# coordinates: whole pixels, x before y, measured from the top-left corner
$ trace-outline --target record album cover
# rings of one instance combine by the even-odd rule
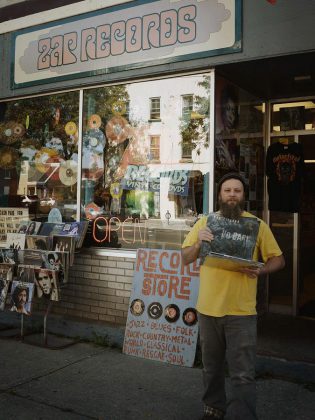
[[[40,250],[51,250],[52,248],[52,241],[50,236],[38,235],[26,235],[26,247],[27,249]]]
[[[7,233],[7,237],[6,248],[11,248],[19,250],[23,250],[25,247],[25,243],[26,235],[23,233]]]
[[[0,309],[2,312],[5,308],[6,298],[7,296],[10,283],[11,282],[13,277],[14,265],[6,264],[0,264]]]
[[[12,285],[10,299],[11,297],[10,304],[10,309],[11,311],[26,315],[31,315],[33,297],[34,295],[34,283],[25,282],[21,282],[13,279]]]
[[[0,263],[10,264],[14,264],[17,262],[18,258],[18,250],[13,248],[1,248],[0,251]]]
[[[237,269],[237,267],[246,265],[250,266],[257,265],[257,262],[253,261],[253,256],[259,229],[260,221],[254,217],[242,217],[239,219],[229,219],[224,217],[217,213],[212,213],[208,216],[207,225],[215,237],[211,242],[203,241],[199,255],[202,264],[207,256],[213,259],[207,258],[206,264],[218,265],[223,268],[228,269]],[[225,260],[229,260],[229,263],[225,263]]]
[[[64,223],[52,223],[46,222],[44,223],[43,223],[39,232],[39,235],[47,236],[56,234],[57,235],[61,232],[64,226]]]
[[[39,268],[34,268],[34,276],[37,294],[38,298],[43,298],[54,301],[59,301],[58,278],[58,271]]]

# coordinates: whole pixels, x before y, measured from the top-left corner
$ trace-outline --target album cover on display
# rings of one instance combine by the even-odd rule
[[[254,217],[242,217],[239,219],[229,219],[224,217],[217,213],[212,213],[208,216],[207,225],[215,237],[211,242],[203,241],[201,247],[199,255],[202,264],[212,265],[229,270],[236,270],[241,266],[261,266],[262,263],[253,262],[253,256],[259,229],[260,221]],[[206,257],[210,257],[205,261]]]
[[[29,224],[29,221],[23,221],[18,225],[17,232],[18,233],[22,233],[26,234],[27,229]]]
[[[8,232],[7,235],[6,248],[11,248],[19,250],[23,250],[25,247],[25,243],[26,235],[23,233],[14,233]]]
[[[41,250],[51,250],[52,248],[52,239],[50,236],[38,235],[26,235],[26,249]]]
[[[40,298],[43,298],[54,301],[59,301],[60,295],[58,284],[58,277],[59,273],[58,271],[40,268],[34,268],[34,279],[36,287],[37,296]]]
[[[76,247],[79,248],[82,246],[88,227],[89,223],[88,221],[81,221],[79,222],[73,222],[65,223],[63,228],[58,235],[65,236],[63,235],[68,236],[68,235],[73,236],[75,237]]]
[[[25,232],[21,232],[21,233],[25,233],[27,235],[36,235],[39,231],[41,227],[42,223],[41,222],[33,221],[29,221],[26,226],[26,228]]]
[[[72,266],[74,261],[75,241],[75,237],[73,236],[66,236],[54,235],[52,237],[52,241],[53,245],[52,247],[54,251],[61,252],[68,252],[69,254],[69,262],[70,266]]]
[[[32,266],[21,264],[20,263],[17,267],[17,274],[16,279],[21,282],[33,283],[34,281],[34,267]]]
[[[2,312],[5,308],[6,300],[10,284],[12,282],[14,269],[14,265],[6,264],[0,264],[0,309]]]
[[[10,299],[10,311],[11,311],[26,315],[31,315],[33,297],[34,295],[34,283],[25,282],[21,282],[13,279],[11,288]]]
[[[42,251],[43,259],[43,263],[42,268],[45,268],[51,270],[59,271],[59,275],[58,277],[60,286],[68,281],[69,263],[69,252],[51,251]]]
[[[62,230],[64,226],[64,223],[54,223],[44,222],[41,227],[40,232],[39,230],[39,235],[46,236],[59,235]]]
[[[260,268],[264,266],[264,263],[252,260],[229,256],[230,255],[221,254],[213,252],[210,252],[207,259],[205,264],[208,266],[212,266],[218,268],[220,268],[231,271],[238,271],[240,267],[256,268]]]
[[[42,250],[26,249],[24,250],[20,250],[18,253],[18,263],[24,265],[29,265],[37,267],[43,267],[44,261],[44,252],[46,252]]]
[[[0,263],[3,264],[15,264],[18,260],[18,250],[13,248],[0,248]]]

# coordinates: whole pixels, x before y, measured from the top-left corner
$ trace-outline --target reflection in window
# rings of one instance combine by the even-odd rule
[[[210,76],[193,76],[143,82],[87,90],[84,94],[83,125],[82,188],[81,199],[82,217],[90,219],[92,224],[91,246],[96,246],[133,249],[141,247],[178,249],[198,214],[208,212],[208,188],[203,188],[204,184],[208,185],[209,171],[209,121],[208,108],[203,107],[185,134],[185,140],[190,150],[190,161],[182,162],[183,131],[188,127],[183,124],[182,111],[183,86],[196,93],[203,104],[209,104]],[[118,103],[129,103],[128,119],[124,108],[119,111]],[[148,102],[152,103],[150,110],[145,106]],[[162,110],[159,103],[163,103]]]
[[[185,118],[189,118],[191,117],[191,113],[193,110],[193,95],[183,95],[182,98],[182,117]]]
[[[160,136],[150,136],[150,160],[153,161],[159,161],[160,159]]]
[[[48,215],[53,206],[58,208],[64,221],[75,219],[77,206],[76,187],[78,172],[78,131],[79,97],[78,91],[69,93],[17,100],[1,104],[0,121],[0,206],[14,208],[23,207],[27,209],[29,219],[35,219],[41,221],[47,221]]]
[[[215,147],[215,176],[216,182],[225,174],[232,171],[239,172],[244,178],[246,182],[246,201],[245,206],[247,210],[261,218],[264,204],[263,200],[264,194],[264,157],[263,126],[264,106],[257,98],[221,77],[216,76],[216,124]]]
[[[160,98],[150,98],[150,119],[153,120],[159,120],[160,118]]]

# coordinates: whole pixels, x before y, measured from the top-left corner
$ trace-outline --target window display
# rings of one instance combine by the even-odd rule
[[[28,208],[28,216],[30,220],[46,221],[51,208],[55,207],[60,210],[64,221],[76,219],[76,193],[78,150],[78,134],[79,92],[70,92],[68,93],[17,100],[1,104],[3,116],[0,125],[0,201],[2,207],[14,207]]]
[[[179,249],[189,226],[185,222],[193,220],[200,213],[208,212],[208,189],[203,187],[204,177],[208,178],[210,166],[209,139],[209,105],[210,75],[197,75],[91,89],[84,91],[83,124],[82,177],[82,216],[91,220],[93,224],[92,230],[91,245],[104,247],[125,248],[129,249],[142,247]],[[195,92],[194,105],[185,115],[185,128],[183,123],[182,108],[183,95],[187,92]],[[190,151],[190,158],[187,162],[182,161],[182,149],[184,144]],[[152,116],[152,110],[159,113],[158,118]],[[198,124],[191,124],[198,115]]]
[[[179,249],[184,236],[197,215],[209,211],[209,183],[210,161],[209,140],[210,74],[204,74],[94,88],[83,90],[82,133],[79,133],[79,91],[48,95],[0,103],[0,205],[2,209],[15,209],[1,223],[1,234],[4,242],[9,231],[17,232],[10,218],[20,215],[15,224],[33,222],[71,223],[77,220],[80,211],[80,219],[90,223],[84,246],[136,249],[140,247]],[[189,99],[183,116],[183,98]],[[184,159],[183,149],[188,151],[189,159]],[[78,156],[78,150],[82,150],[82,156]]]

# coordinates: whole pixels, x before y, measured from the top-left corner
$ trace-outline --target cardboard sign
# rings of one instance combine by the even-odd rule
[[[25,221],[29,221],[29,208],[5,208],[1,207],[0,210],[0,246],[6,246],[7,236],[8,233],[17,233],[21,222]]]
[[[193,366],[198,334],[198,320],[195,308],[199,286],[199,262],[184,267],[181,257],[181,252],[173,250],[139,249],[137,255],[133,287],[131,295],[124,340],[123,353],[167,363],[189,367]]]

